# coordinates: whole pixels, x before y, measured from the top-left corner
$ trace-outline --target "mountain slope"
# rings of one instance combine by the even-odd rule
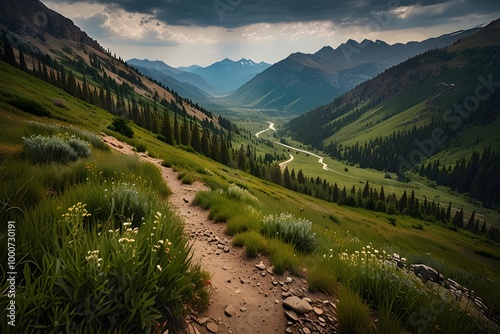
[[[333,157],[380,170],[386,170],[403,175],[406,169],[419,168],[419,173],[461,192],[467,191],[474,197],[485,201],[486,205],[497,204],[500,197],[497,190],[500,185],[500,177],[495,173],[500,157],[500,141],[497,134],[500,123],[500,83],[500,19],[491,23],[475,34],[464,39],[445,49],[428,51],[389,69],[324,106],[315,109],[285,124],[282,133],[304,143],[323,150]],[[479,160],[485,163],[483,171],[479,169]],[[462,175],[464,182],[458,182],[458,174]]]
[[[362,82],[380,73],[384,70],[404,60],[433,48],[446,46],[479,30],[471,29],[418,42],[389,45],[385,42],[365,40],[359,43],[351,39],[336,49],[326,46],[314,54],[295,53],[272,66],[241,87],[227,98],[231,102],[251,108],[280,110],[299,114],[325,103],[346,92]]]
[[[81,87],[87,85],[90,93],[98,96],[102,103],[104,93],[109,97],[106,102],[107,106],[101,106],[113,113],[130,115],[131,111],[129,107],[133,100],[142,103],[142,107],[146,110],[146,104],[151,103],[153,97],[157,96],[157,101],[174,110],[180,110],[201,120],[212,116],[210,112],[198,107],[182,97],[174,90],[147,78],[128,66],[121,58],[117,58],[100,46],[98,42],[92,39],[70,20],[50,9],[37,0],[25,0],[21,1],[8,0],[0,2],[0,29],[6,31],[8,39],[18,54],[17,50],[25,52],[25,60],[28,70],[38,69],[48,77],[61,72],[61,66],[66,67],[65,71],[70,72],[75,82],[75,86]],[[104,88],[108,91],[99,94],[99,90]],[[42,63],[45,70],[41,71]]]
[[[264,62],[256,63],[251,60],[243,58],[237,61],[233,61],[227,58],[206,67],[194,68],[191,72],[199,75],[205,79],[211,86],[215,87],[218,95],[224,95],[235,90],[254,77],[259,73],[267,69],[271,65]]]
[[[167,83],[165,76],[167,76],[176,81],[177,88],[172,86],[172,88],[178,91],[182,95],[192,99],[196,99],[196,96],[183,94],[179,85],[184,83],[190,86],[193,86],[206,93],[210,94],[217,91],[204,79],[200,76],[194,73],[190,73],[189,71],[184,71],[170,66],[161,61],[141,60],[134,58],[127,61],[128,64],[138,68],[147,69],[149,70],[147,74],[170,87]],[[155,76],[154,72],[160,72],[162,79],[161,80]],[[184,89],[190,90],[194,87],[184,87]]]

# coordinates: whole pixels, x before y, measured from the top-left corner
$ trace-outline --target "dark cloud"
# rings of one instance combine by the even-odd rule
[[[483,0],[339,0],[221,0],[112,0],[92,0],[94,2],[118,6],[129,12],[135,12],[153,15],[155,19],[171,25],[218,26],[228,28],[234,28],[255,23],[271,23],[302,22],[322,20],[329,21],[345,26],[370,24],[374,19],[374,13],[381,15],[386,11],[395,7],[417,5],[425,7],[442,4],[448,4],[451,10],[441,13],[427,13],[423,15],[416,15],[403,20],[393,20],[396,26],[385,29],[407,28],[440,24],[461,16],[477,14],[489,14],[500,11],[500,5],[499,1]],[[81,2],[81,0],[57,0],[57,2]]]

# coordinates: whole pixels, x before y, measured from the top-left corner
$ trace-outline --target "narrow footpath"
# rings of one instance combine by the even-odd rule
[[[318,293],[312,294],[307,291],[307,281],[302,278],[289,275],[274,275],[268,258],[261,256],[254,259],[247,259],[242,248],[232,247],[230,238],[224,232],[225,224],[215,223],[208,218],[208,212],[193,203],[196,193],[209,189],[198,180],[191,185],[182,184],[174,170],[161,165],[162,160],[151,158],[145,153],[136,153],[130,145],[119,141],[113,137],[101,134],[102,139],[112,148],[123,154],[138,154],[141,159],[157,165],[172,192],[168,199],[171,206],[185,222],[185,229],[192,241],[193,260],[198,263],[212,275],[210,282],[211,294],[209,307],[200,314],[191,314],[187,320],[188,325],[187,332],[191,334],[204,333],[298,333],[302,332],[335,333],[337,324],[335,313],[335,304],[330,301],[331,297]],[[290,310],[284,311],[283,300],[290,296],[296,296],[310,300],[310,304],[314,306],[314,311],[303,317]]]

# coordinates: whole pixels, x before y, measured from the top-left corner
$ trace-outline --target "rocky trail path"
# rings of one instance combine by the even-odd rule
[[[185,229],[192,241],[193,259],[212,275],[210,282],[211,294],[209,307],[199,314],[193,314],[187,317],[187,332],[191,334],[206,333],[306,333],[335,333],[337,329],[336,307],[334,299],[321,293],[311,293],[307,291],[307,280],[290,275],[274,275],[269,259],[263,256],[253,259],[247,259],[242,248],[232,247],[231,238],[224,233],[225,225],[211,221],[208,216],[209,213],[193,203],[196,193],[208,189],[205,185],[198,181],[190,185],[182,184],[174,170],[161,165],[161,160],[150,157],[144,153],[136,153],[130,145],[119,141],[113,137],[101,134],[102,139],[112,148],[123,154],[138,154],[141,159],[157,165],[172,192],[168,199],[171,206],[185,222]]]

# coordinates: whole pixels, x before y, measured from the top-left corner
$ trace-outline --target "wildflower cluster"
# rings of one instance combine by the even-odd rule
[[[129,218],[127,221],[123,223],[123,230],[122,237],[118,239],[118,243],[126,245],[130,243],[134,243],[135,241],[135,237],[138,233],[139,232],[139,228],[138,227],[132,228],[131,226],[132,224]],[[118,229],[114,232],[118,233],[120,229]],[[112,230],[109,231],[112,232]]]
[[[102,258],[99,257],[99,250],[90,250],[92,251],[88,251],[86,258],[85,256],[86,262],[87,260],[89,264],[94,265],[98,268],[101,266]]]
[[[86,208],[87,204],[83,204],[82,202],[78,202],[78,203],[68,208],[68,212],[62,214],[62,222],[68,226],[71,230],[71,234],[74,240],[76,238],[79,229],[85,217],[90,217],[91,215]]]

